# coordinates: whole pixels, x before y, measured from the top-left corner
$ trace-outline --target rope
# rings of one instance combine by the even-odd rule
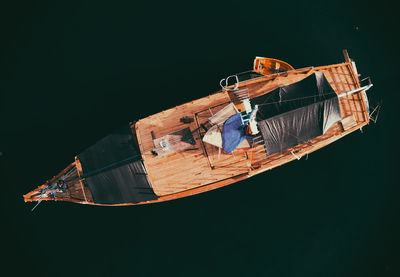
[[[320,95],[308,96],[296,98],[292,99],[276,101],[277,102],[272,102],[260,104],[256,104],[259,106],[269,105],[274,104],[278,104],[278,103],[294,101],[305,99],[319,97],[327,95],[337,94],[334,92],[331,93],[328,93]]]
[[[178,138],[168,141],[167,141],[169,145],[173,145],[177,144],[182,141],[183,142],[187,142],[184,140],[185,136],[180,137],[182,138]],[[159,147],[158,145],[151,149],[152,150],[161,150],[166,149],[160,145]],[[198,130],[199,129],[195,129],[191,134],[194,140],[197,139],[194,137],[198,135],[199,134],[195,134]]]
[[[64,181],[73,173],[75,172],[75,167],[73,166],[68,172],[63,175],[60,179]]]
[[[330,93],[326,93],[318,95],[308,96],[301,97],[292,99],[276,101],[277,102],[272,102],[260,104],[257,104],[257,106],[261,106],[272,105],[281,103],[286,102],[296,101],[306,99],[312,98],[321,97],[329,95],[337,95],[336,92],[332,92]],[[181,138],[173,140],[169,141],[168,141],[170,145],[173,145],[183,140]],[[156,146],[151,150],[159,150],[164,149],[164,148],[160,146]],[[198,128],[192,132],[191,132],[193,136],[200,128]],[[233,76],[230,76],[227,78],[231,77]],[[257,111],[260,112],[262,111]]]
[[[131,156],[127,158],[110,164],[103,167],[99,169],[94,170],[83,175],[82,178],[86,178],[103,171],[105,170],[121,164],[134,159],[138,157],[141,157],[141,154],[137,154],[132,156]]]
[[[191,139],[190,135],[192,136],[194,140],[196,140],[196,136],[200,136],[198,133],[199,130],[204,128],[201,126],[198,128],[194,129],[194,130],[189,132],[178,138],[176,138],[172,140],[168,141],[169,145],[174,145],[182,141],[185,142],[185,138],[189,140],[190,139]],[[151,149],[152,150],[161,150],[165,149],[160,145],[159,147],[158,145]],[[211,125],[211,127],[213,126],[215,125]],[[205,124],[208,122],[204,123]]]
[[[43,199],[46,194],[42,194],[39,199],[37,203],[31,210],[31,212],[41,203]]]
[[[268,105],[285,102],[294,101],[303,99],[307,98],[318,97],[322,95],[317,95],[319,96],[311,96],[298,98],[286,100],[284,100],[277,102],[273,102],[261,104],[257,104],[257,106],[261,106]],[[183,137],[168,141],[169,145],[174,145],[180,142],[180,140],[181,142]],[[158,146],[158,145],[151,149],[152,150],[161,150],[165,148]],[[192,131],[191,134],[194,135],[201,127]],[[328,94],[337,94],[333,92]],[[322,94],[325,95],[329,95],[327,94]],[[259,112],[261,111],[256,111]],[[219,125],[218,123],[217,125]]]

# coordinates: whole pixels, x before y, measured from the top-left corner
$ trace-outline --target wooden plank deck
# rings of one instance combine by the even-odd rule
[[[196,117],[196,114],[211,108],[216,112],[218,108],[230,102],[230,98],[226,92],[211,95],[173,108],[138,121],[135,126],[139,144],[145,166],[151,183],[155,192],[158,196],[170,194],[200,186],[237,175],[248,171],[248,166],[244,160],[233,163],[226,162],[226,155],[229,158],[236,158],[236,156],[225,154],[221,154],[220,161],[225,160],[224,164],[219,164],[216,168],[212,169],[205,151],[210,150],[205,148],[199,136],[194,133],[196,144],[193,148],[178,152],[162,157],[152,155],[151,150],[155,147],[151,133],[152,131],[156,138],[181,130],[188,127],[193,131],[199,128],[201,123],[205,122],[206,118]],[[198,119],[190,123],[182,123],[179,119],[185,116],[187,116]]]
[[[219,182],[239,175],[248,174],[252,175],[269,169],[295,159],[291,151],[301,156],[320,148],[344,135],[364,126],[369,121],[364,102],[362,92],[357,93],[340,98],[340,106],[343,118],[354,117],[356,124],[349,127],[346,131],[340,123],[335,124],[327,133],[312,140],[311,144],[299,145],[283,152],[269,156],[256,164],[252,159],[255,149],[237,149],[232,154],[228,154],[211,145],[202,142],[196,131],[194,135],[196,144],[191,148],[162,157],[152,154],[153,148],[161,146],[155,145],[151,132],[156,139],[188,127],[193,131],[199,129],[208,120],[208,115],[216,112],[232,101],[227,92],[219,92],[214,94],[167,110],[140,120],[135,124],[136,134],[146,170],[155,193],[159,196],[166,196]],[[286,85],[302,80],[317,71],[322,71],[336,92],[340,94],[355,89],[359,86],[358,82],[351,67],[351,63],[343,63],[335,65],[304,69],[283,74],[272,75],[240,83],[239,89],[248,89],[250,98],[264,94],[277,88]],[[184,116],[188,116],[194,119],[192,123],[183,123],[179,120]]]
[[[93,198],[89,188],[85,186],[83,181],[79,177],[81,169],[80,164],[76,162],[73,162],[58,174],[49,180],[48,179],[48,184],[52,184],[56,182],[65,176],[64,180],[67,185],[67,190],[60,190],[58,189],[55,195],[55,198],[46,197],[42,197],[40,190],[45,188],[48,186],[45,184],[41,185],[34,190],[25,195],[24,196],[25,202],[36,201],[42,200],[45,201],[51,200],[58,201],[65,201],[86,204],[93,203]],[[67,176],[63,175],[67,173]]]

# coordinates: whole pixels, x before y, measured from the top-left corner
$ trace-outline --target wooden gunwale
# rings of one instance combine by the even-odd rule
[[[90,201],[84,202],[86,201],[81,201],[78,199],[71,197],[72,196],[66,197],[57,197],[57,195],[54,199],[47,197],[41,198],[42,201],[64,201],[78,203],[82,204],[86,204],[90,203]],[[58,174],[54,176],[49,180],[45,182],[50,184],[55,182],[59,179],[70,170],[74,168],[75,167],[76,169],[76,161],[75,161],[70,164]],[[23,195],[25,203],[26,202],[31,202],[39,200],[35,198],[32,198],[33,195],[38,194],[39,194],[40,190],[46,188],[47,184],[43,184],[27,194]],[[68,190],[70,190],[69,187]]]
[[[86,194],[84,188],[84,183],[83,185],[84,179],[82,177],[82,173],[83,173],[81,164],[78,158],[79,157],[75,157],[77,171],[79,179],[79,183],[80,183],[84,198],[87,204],[88,202],[88,198],[87,200]]]
[[[207,161],[210,167],[210,169],[213,169],[214,167],[210,159],[205,146],[202,140],[200,140],[200,143],[199,143],[202,149],[204,154],[207,158]],[[199,135],[199,137],[201,137],[200,128],[201,127],[198,120],[197,116],[197,112],[196,114],[195,112],[194,117],[197,127],[197,131]]]
[[[366,120],[368,124],[370,120],[364,97],[364,91],[360,91],[360,92],[356,93],[361,96],[362,101],[361,102],[364,118],[365,122]],[[349,71],[355,84],[356,88],[360,88],[361,86],[354,70],[351,60],[349,60],[348,65]],[[348,56],[347,52],[346,50],[347,58]]]
[[[121,206],[138,205],[154,203],[168,201],[190,196],[209,191],[220,188],[245,179],[272,169],[285,164],[292,161],[297,160],[293,155],[289,154],[279,159],[280,163],[274,163],[267,167],[262,167],[254,170],[249,173],[244,173],[236,176],[221,180],[199,187],[176,193],[159,197],[159,200],[148,201],[140,203],[127,203],[110,205],[96,204],[93,205],[110,206]],[[364,123],[356,126],[348,130],[340,135],[336,135],[329,138],[322,142],[326,142],[315,147],[304,153],[300,153],[302,158],[305,154],[309,154],[324,147],[329,144],[359,129],[368,124],[369,123]]]
[[[248,88],[252,86],[261,83],[264,88],[267,82],[272,80],[274,82],[268,87],[268,91],[285,84],[290,79],[286,79],[286,76],[293,74],[298,81],[307,77],[317,71],[325,71],[329,69],[342,68],[346,67],[346,72],[352,72],[352,66],[350,68],[348,62],[331,65],[304,69],[283,74],[276,74],[273,76],[266,76],[246,81],[240,83],[239,89],[246,87]],[[291,153],[283,156],[277,161],[265,161],[261,163],[261,167],[256,169],[250,170],[250,175],[252,176],[261,170],[268,170],[268,168],[272,168],[279,165],[292,160],[296,158]],[[313,147],[311,148],[304,149],[296,154],[301,156],[312,152],[341,137],[343,135],[331,134],[336,139],[328,138],[324,138],[322,142],[315,143]],[[196,193],[197,187],[185,189],[184,191],[159,195],[160,200],[170,195],[189,195],[192,193]],[[363,126],[369,122],[360,121],[355,128],[350,129],[350,132]],[[208,187],[208,185],[213,184],[218,187],[218,181],[214,183],[203,184],[199,187]],[[157,170],[155,167],[149,165],[148,171]],[[352,75],[353,79],[352,81],[359,86],[356,79],[354,79],[354,75]],[[351,108],[351,113],[357,112],[355,107]],[[258,94],[256,89],[254,93],[250,97],[254,97]],[[170,164],[170,169],[174,170],[174,165]],[[354,99],[358,102],[363,102],[362,99]],[[198,128],[200,125],[198,121],[195,122]],[[193,111],[194,115],[201,111]],[[174,176],[171,172],[167,177]],[[347,88],[342,87],[343,93]],[[204,145],[201,146],[205,154]],[[210,107],[205,107],[203,111],[208,109]],[[342,81],[336,80],[336,84]],[[207,163],[211,164],[207,157]],[[246,173],[239,173],[238,176],[244,174]],[[185,161],[183,157],[181,161]],[[337,76],[333,75],[334,79]],[[293,84],[293,81],[289,82]],[[223,180],[229,180],[229,178]],[[272,163],[277,163],[276,165]],[[146,158],[145,163],[146,165]]]
[[[179,163],[188,163],[192,162],[191,166],[204,166],[206,160],[208,165],[208,169],[214,173],[203,173],[200,169],[196,183],[193,178],[193,187],[177,184],[169,186],[178,190],[176,192],[160,194],[157,200],[136,203],[106,204],[97,204],[87,198],[82,180],[79,159],[72,163],[49,182],[53,182],[68,171],[72,166],[76,166],[80,181],[84,201],[72,198],[44,199],[42,200],[59,200],[85,204],[90,204],[102,206],[122,206],[146,204],[166,201],[189,196],[219,188],[267,171],[320,149],[329,144],[361,128],[369,123],[369,117],[364,99],[363,90],[352,95],[343,97],[343,101],[347,102],[348,110],[343,106],[344,112],[356,115],[356,125],[346,130],[340,130],[340,123],[335,124],[328,136],[321,136],[312,140],[312,145],[304,144],[293,146],[296,156],[287,150],[273,157],[260,161],[256,167],[246,166],[245,161],[234,162],[233,172],[230,176],[221,170],[230,168],[229,163],[218,169],[214,169],[206,148],[202,141],[199,142],[202,150],[193,149],[188,153],[177,152],[171,156]],[[194,125],[198,131],[201,125],[197,114],[208,110],[213,107],[229,103],[229,101],[220,101],[224,99],[229,100],[228,92],[224,91],[219,92],[175,107],[150,116],[140,120],[131,126],[142,154],[144,167],[153,186],[155,175],[151,175],[157,170],[158,161],[153,159],[149,151],[150,139],[148,133],[146,140],[143,132],[150,132],[149,128],[153,123],[157,136],[165,135],[168,127],[164,122],[171,114],[176,121],[182,114],[194,115]],[[331,71],[331,79],[338,95],[352,89],[350,87],[360,88],[359,79],[355,74],[351,60],[345,56],[346,62],[326,66],[312,67],[269,75],[241,82],[238,89],[245,88],[249,89],[250,98],[266,93],[278,87],[299,81],[318,71]],[[165,177],[173,178],[175,175],[180,178],[185,175],[185,171],[174,173],[173,169],[180,171],[173,162],[162,166],[162,170],[169,173]],[[244,151],[247,160],[251,161],[254,154],[251,148],[248,152]],[[26,198],[37,190],[23,196],[26,202],[36,200]],[[186,181],[184,179],[180,179],[182,184]],[[180,126],[173,126],[174,130]],[[357,116],[360,112],[362,117]],[[180,186],[185,189],[179,190]],[[185,160],[191,156],[190,160]]]

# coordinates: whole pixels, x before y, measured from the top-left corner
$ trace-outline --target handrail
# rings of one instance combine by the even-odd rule
[[[258,77],[252,78],[248,80],[242,81],[243,82],[251,80],[251,81],[256,80],[263,78],[270,78],[270,77],[282,75],[298,71],[303,71],[310,70],[314,68],[314,66],[311,66],[307,67],[296,69],[285,71],[280,72],[267,75],[263,75]],[[228,90],[228,91],[232,90],[236,90],[238,87],[239,81],[237,75],[254,72],[253,70],[250,70],[238,73],[237,73],[234,75],[229,76],[226,80],[226,82],[229,78],[230,77],[236,76],[237,81],[236,86],[235,88],[231,89],[226,89],[227,83],[227,81],[225,88],[222,84],[222,82],[226,79],[221,79],[220,84],[223,90]]]
[[[237,75],[231,75],[226,78],[226,79],[224,78],[220,80],[220,85],[223,90],[232,91],[234,91],[238,89],[239,84],[239,80]],[[228,82],[229,78],[232,78],[230,77],[235,77],[236,81],[235,86],[234,88],[229,89],[225,88],[228,87]],[[221,83],[225,80],[225,86]]]

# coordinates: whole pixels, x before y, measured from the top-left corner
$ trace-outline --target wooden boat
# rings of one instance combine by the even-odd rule
[[[269,74],[291,71],[295,69],[289,64],[283,61],[276,59],[260,57],[256,57],[253,64],[253,70],[263,75],[271,75]]]
[[[169,109],[123,126],[76,157],[74,161],[58,174],[23,197],[26,202],[47,200],[66,201],[83,204],[119,206],[146,204],[176,199],[216,189],[253,176],[307,155],[367,125],[370,120],[367,96],[365,92],[372,84],[362,85],[354,63],[344,49],[345,62],[332,65],[295,69],[285,62],[274,59],[256,57],[251,71],[230,76],[220,82],[222,89],[214,94]],[[232,127],[240,118],[241,126]]]

